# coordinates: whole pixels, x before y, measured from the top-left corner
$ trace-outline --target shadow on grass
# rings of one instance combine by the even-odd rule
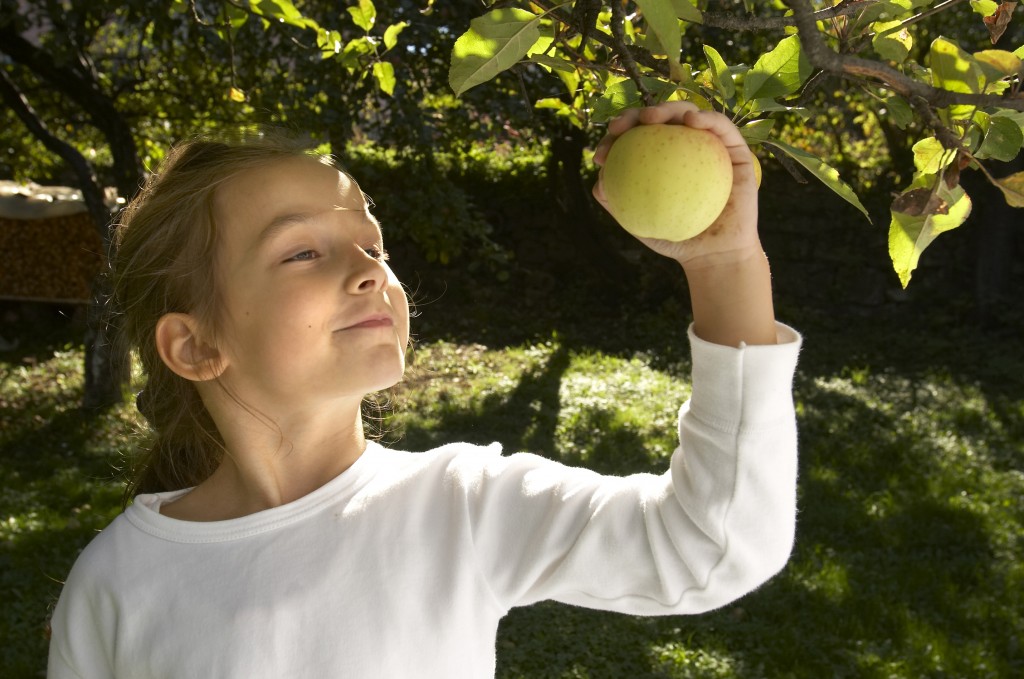
[[[542,455],[553,456],[555,444],[555,430],[560,406],[559,391],[562,377],[570,363],[570,351],[564,345],[560,345],[548,359],[536,368],[525,373],[510,394],[490,394],[484,398],[478,409],[464,411],[454,407],[442,409],[444,414],[440,421],[431,423],[430,427],[411,425],[407,428],[401,445],[412,450],[422,450],[456,440],[485,445],[497,440],[507,447],[535,452]],[[481,428],[481,422],[487,422],[487,430]]]
[[[0,596],[4,610],[0,618],[0,677],[41,677],[47,653],[47,620],[61,590],[62,582],[80,550],[117,514],[121,490],[107,456],[91,454],[101,440],[114,435],[109,417],[89,418],[76,408],[80,392],[73,389],[54,395],[27,395],[3,414],[4,428],[0,435],[0,477],[4,478],[0,499]]]
[[[740,603],[764,630],[771,629],[772,644],[762,648],[766,676],[819,677],[1010,677],[1020,670],[1022,659],[1016,645],[1019,621],[1006,597],[1008,584],[996,564],[991,529],[981,512],[955,504],[965,485],[958,474],[966,468],[946,460],[939,446],[895,417],[882,413],[856,398],[802,385],[803,398],[810,404],[801,420],[801,508],[796,549],[788,568],[773,582]],[[736,632],[754,631],[743,625]]]
[[[859,378],[814,378],[820,367],[812,358],[798,380],[801,442],[800,513],[797,542],[790,565],[767,585],[723,610],[700,616],[639,619],[545,603],[513,611],[501,625],[498,677],[612,676],[794,677],[1010,677],[1024,670],[1019,644],[1021,595],[1015,592],[1006,554],[1000,555],[987,505],[960,501],[970,494],[987,492],[980,474],[985,462],[943,433],[929,428],[900,408],[926,410],[930,397],[954,426],[962,418],[940,397],[914,391],[928,383],[928,372],[950,368],[924,361],[899,372],[900,361],[867,370],[867,380],[880,371],[895,381],[883,389],[876,383],[866,388],[873,398],[891,396],[893,402],[873,402],[854,387]],[[651,470],[641,438],[616,424],[612,412],[597,410],[588,414],[584,425],[599,433],[586,453],[565,455],[556,449],[560,386],[573,351],[562,345],[504,396],[492,395],[473,408],[450,410],[428,430],[410,429],[405,444],[414,449],[452,440],[493,441],[612,474]],[[1005,388],[982,390],[999,408],[996,427],[1008,428],[1007,441],[1019,433],[1019,404]],[[992,468],[1020,466],[1019,453],[998,448]],[[963,365],[956,379],[972,384],[978,367]],[[696,653],[708,664],[704,671],[695,669]],[[992,423],[975,422],[980,436]]]
[[[1018,473],[1022,460],[1024,347],[1020,337],[902,320],[906,329],[893,328],[892,319],[801,323],[798,316],[793,325],[809,328],[796,392],[802,404],[800,506],[797,546],[789,566],[767,585],[723,610],[700,616],[643,619],[546,604],[514,610],[503,623],[499,640],[499,677],[587,676],[772,678],[1024,677],[1021,572],[1011,570],[1019,559],[1021,504],[1007,495],[1003,508],[985,473]],[[472,408],[443,407],[441,421],[407,431],[402,446],[417,450],[453,440],[500,441],[510,450],[529,450],[609,473],[645,472],[651,464],[636,433],[618,425],[610,410],[589,411],[582,425],[602,435],[586,452],[556,451],[560,388],[574,352],[651,353],[655,366],[673,365],[685,358],[684,313],[679,306],[630,308],[611,302],[548,298],[538,292],[522,307],[496,299],[478,314],[468,309],[466,325],[450,331],[453,338],[503,346],[560,332],[561,344],[504,395],[493,395]],[[0,433],[0,467],[7,481],[0,509],[45,508],[34,531],[0,543],[0,600],[16,602],[15,629],[0,629],[0,637],[12,640],[0,655],[4,676],[33,676],[30,659],[46,652],[40,629],[51,601],[77,550],[93,535],[93,525],[68,526],[75,509],[87,504],[115,507],[109,459],[89,455],[96,437],[109,435],[76,412],[77,393],[28,397],[16,426]],[[934,376],[977,388],[984,403],[977,408],[955,407],[930,391]],[[890,403],[869,402],[860,392],[842,390],[862,378]],[[905,416],[903,409],[932,410],[929,427]],[[961,448],[966,436],[986,445],[972,460]],[[53,350],[32,349],[18,359],[44,360]],[[484,321],[498,327],[487,336],[474,334]],[[454,313],[437,308],[439,327]],[[1001,544],[996,525],[1015,535]],[[545,321],[549,306],[562,311]]]

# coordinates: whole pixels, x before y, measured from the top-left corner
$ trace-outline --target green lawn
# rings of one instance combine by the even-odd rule
[[[728,608],[703,616],[642,619],[545,604],[514,611],[503,625],[498,643],[500,677],[941,678],[1024,677],[1024,341],[1021,332],[984,333],[955,326],[924,328],[896,318],[827,323],[809,313],[796,322],[807,338],[796,385],[801,435],[800,514],[796,549],[787,568],[769,584]],[[530,450],[611,473],[664,469],[674,443],[675,409],[688,394],[689,358],[673,304],[592,318],[588,324],[560,322],[546,329],[542,313],[532,327],[504,306],[476,309],[425,306],[408,379],[394,394],[396,408],[385,424],[385,442],[415,449],[458,438]],[[73,334],[60,330],[0,357],[0,633],[0,677],[41,677],[45,663],[45,621],[76,552],[120,510],[118,470],[133,444],[134,411],[127,406],[91,420],[79,415],[82,354]],[[445,316],[485,320],[490,332],[471,332],[472,323],[449,323]],[[509,329],[495,330],[502,312]]]

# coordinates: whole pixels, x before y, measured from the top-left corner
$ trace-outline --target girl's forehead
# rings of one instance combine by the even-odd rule
[[[291,157],[272,161],[244,170],[227,180],[216,192],[215,209],[224,216],[246,212],[250,218],[257,217],[255,213],[307,211],[314,209],[339,209],[363,211],[368,207],[364,196],[357,183],[348,175],[311,157]],[[275,214],[266,214],[267,219],[272,219]]]
[[[240,261],[279,233],[294,225],[308,222],[330,212],[357,213],[377,225],[369,211],[367,201],[355,180],[337,169],[308,157],[294,157],[271,162],[241,171],[217,188],[214,200],[214,216],[220,233],[222,252],[227,261]]]

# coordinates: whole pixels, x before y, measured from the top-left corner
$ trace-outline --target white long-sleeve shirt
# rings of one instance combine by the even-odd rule
[[[187,491],[142,495],[83,551],[70,574],[53,617],[48,676],[52,679],[113,677],[133,679],[303,677],[332,678],[408,677],[479,678],[494,676],[497,623],[511,607],[549,600],[640,615],[696,613],[722,606],[755,588],[784,566],[792,546],[795,518],[796,438],[791,386],[800,337],[780,324],[778,346],[732,348],[711,345],[690,334],[693,356],[692,397],[679,413],[680,443],[665,474],[608,477],[527,454],[502,455],[497,445],[480,447],[458,442],[426,453],[397,452],[372,443],[354,465],[324,486],[295,502],[237,519],[205,523],[176,520],[160,514],[159,507]]]

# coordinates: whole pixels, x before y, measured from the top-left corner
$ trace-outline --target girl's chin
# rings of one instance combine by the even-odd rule
[[[393,388],[402,382],[404,378],[404,363],[400,368],[396,368],[395,373],[387,376],[382,375],[380,380],[373,384],[368,385],[367,394],[373,394]]]

